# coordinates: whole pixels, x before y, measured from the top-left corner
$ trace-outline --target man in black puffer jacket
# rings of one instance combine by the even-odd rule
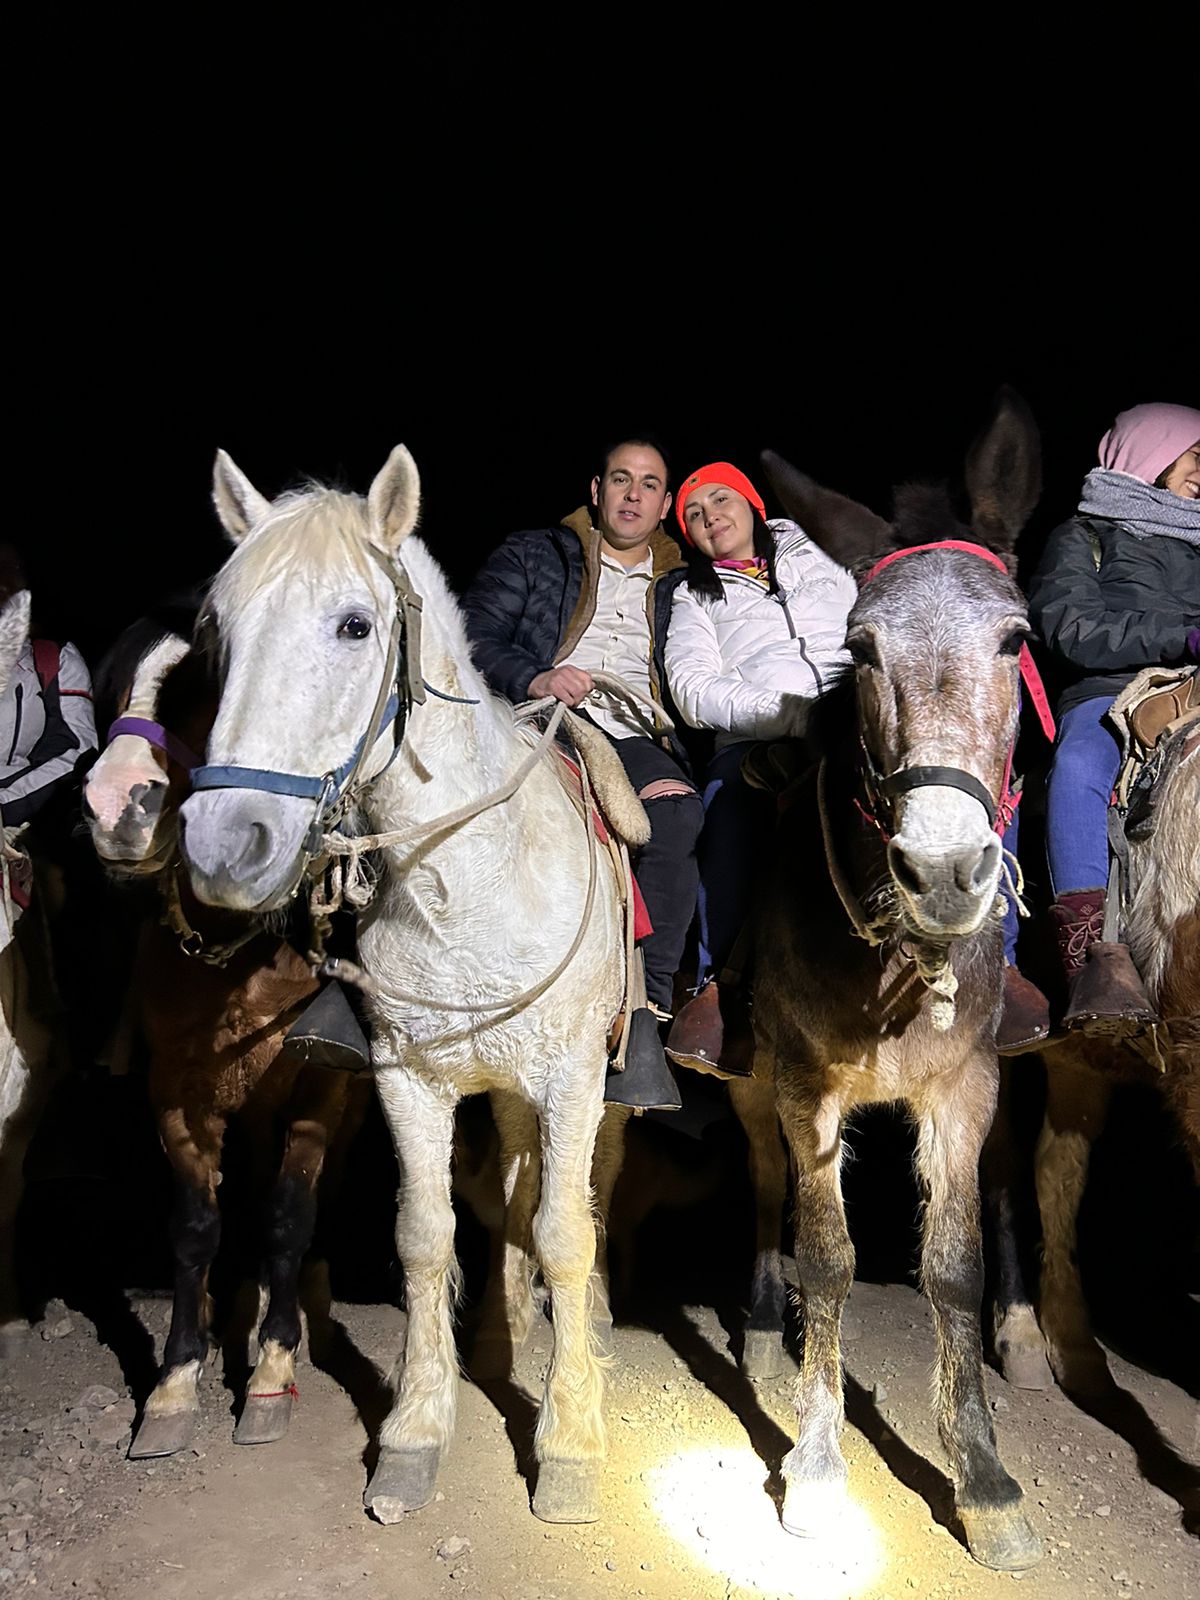
[[[515,702],[552,696],[584,711],[610,738],[647,812],[653,835],[636,860],[638,880],[654,930],[642,943],[650,1009],[634,1012],[624,1074],[610,1074],[605,1098],[643,1108],[677,1109],[680,1100],[663,1053],[659,1026],[671,1013],[674,980],[697,899],[696,846],[703,813],[682,746],[672,735],[650,736],[646,723],[624,701],[595,690],[593,671],[613,672],[661,705],[664,697],[663,652],[673,589],[685,570],[680,549],[661,524],[672,502],[664,453],[651,440],[626,439],[609,448],[591,485],[591,501],[555,527],[514,533],[490,556],[463,599],[474,657],[492,688]]]

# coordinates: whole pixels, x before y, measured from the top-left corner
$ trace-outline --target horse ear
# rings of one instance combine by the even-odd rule
[[[415,461],[406,447],[402,444],[395,447],[371,486],[368,498],[371,539],[386,551],[395,550],[417,525],[420,507],[420,480]]]
[[[773,451],[763,450],[760,459],[775,496],[783,508],[824,551],[844,566],[851,567],[866,557],[880,553],[891,544],[891,525],[866,507],[835,491],[822,487]]]
[[[220,521],[233,543],[240,543],[255,525],[263,520],[271,510],[270,502],[258,492],[225,451],[218,449],[214,463],[213,500]]]
[[[29,590],[20,590],[10,596],[0,609],[0,693],[6,688],[13,669],[23,649],[29,633],[31,604]]]
[[[994,399],[992,417],[970,445],[966,461],[966,485],[971,505],[973,530],[994,550],[1009,555],[1040,497],[1042,486],[1041,439],[1033,414],[1021,395],[1008,385],[1002,385]]]

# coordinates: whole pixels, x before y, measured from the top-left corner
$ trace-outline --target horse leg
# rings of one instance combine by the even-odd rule
[[[594,1339],[590,1303],[596,1245],[595,1221],[591,1207],[590,1177],[595,1142],[602,1112],[603,1064],[599,1061],[574,1093],[542,1113],[542,1187],[532,1229],[537,1256],[550,1291],[553,1328],[552,1354],[534,1439],[539,1471],[531,1508],[541,1520],[558,1523],[595,1521],[599,1515],[599,1487],[605,1444],[602,1410],[603,1374]]]
[[[477,1380],[486,1381],[507,1376],[532,1324],[534,1315],[532,1222],[540,1184],[537,1117],[533,1108],[520,1096],[508,1091],[492,1090],[489,1095],[499,1140],[500,1179],[503,1195],[503,1221],[501,1227],[490,1229],[491,1251],[480,1322],[472,1350],[471,1373]]]
[[[981,1053],[962,1071],[957,1083],[920,1111],[917,1133],[917,1166],[925,1188],[921,1262],[922,1286],[932,1305],[937,1343],[935,1390],[939,1432],[950,1459],[957,1507],[972,1555],[983,1565],[1000,1570],[1019,1571],[1040,1561],[1043,1546],[1022,1512],[1022,1489],[1001,1464],[984,1390],[981,1329],[983,1274],[978,1173],[980,1154],[995,1105],[995,1064]]]
[[[451,1163],[456,1095],[449,1089],[443,1091],[394,1065],[376,1068],[376,1088],[396,1149],[400,1173],[395,1242],[405,1278],[406,1324],[402,1348],[393,1372],[396,1400],[381,1429],[379,1459],[364,1496],[365,1507],[384,1523],[400,1521],[405,1511],[420,1509],[433,1498],[439,1460],[453,1433],[457,1396],[457,1360],[452,1313],[459,1286],[459,1270],[455,1252],[455,1216],[451,1199]]]
[[[200,1411],[198,1381],[208,1352],[211,1305],[207,1288],[209,1271],[220,1241],[220,1218],[216,1196],[225,1119],[211,1112],[191,1128],[183,1108],[175,1107],[159,1113],[160,1137],[176,1178],[169,1231],[175,1260],[173,1308],[159,1382],[146,1402],[143,1419],[128,1453],[132,1460],[172,1454],[187,1446],[193,1436]]]
[[[1108,1076],[1070,1058],[1066,1049],[1060,1049],[1048,1071],[1046,1116],[1036,1152],[1035,1172],[1043,1235],[1043,1255],[1040,1292],[1041,1322],[1055,1376],[1064,1389],[1084,1394],[1104,1392],[1112,1384],[1105,1357],[1093,1335],[1077,1263],[1077,1219],[1086,1187],[1092,1143],[1103,1129],[1112,1089]],[[1097,1041],[1092,1049],[1107,1048]]]
[[[838,1441],[844,1414],[839,1320],[853,1280],[854,1254],[846,1223],[840,1183],[841,1120],[839,1107],[831,1095],[809,1105],[787,1092],[787,1067],[780,1071],[779,1115],[792,1157],[795,1176],[795,1257],[804,1313],[803,1363],[793,1394],[798,1426],[797,1441],[781,1463],[786,1485],[782,1519],[785,1530],[803,1537],[825,1531],[845,1502],[847,1470]]]
[[[610,1280],[607,1241],[607,1230],[615,1187],[624,1161],[626,1131],[632,1114],[631,1108],[611,1103],[605,1105],[597,1135],[592,1164],[592,1181],[596,1234],[596,1256],[591,1281],[591,1294],[593,1310],[593,1328],[600,1352],[606,1357],[613,1353],[613,1321],[610,1299]]]
[[[1054,1381],[1025,1272],[1022,1247],[1027,1243],[1026,1211],[1022,1193],[1029,1181],[1029,1167],[1018,1148],[1018,1130],[1013,1113],[1014,1075],[1007,1061],[1001,1059],[998,1106],[981,1155],[981,1189],[987,1240],[991,1249],[994,1279],[992,1301],[992,1337],[995,1356],[1005,1380],[1018,1388],[1041,1390],[1053,1387]]]
[[[322,1067],[304,1067],[297,1074],[288,1105],[288,1125],[283,1160],[270,1202],[266,1247],[269,1303],[258,1333],[259,1359],[247,1386],[245,1403],[233,1437],[237,1444],[269,1443],[284,1437],[289,1424],[295,1395],[295,1357],[302,1335],[298,1288],[301,1266],[313,1237],[317,1206],[316,1190],[330,1138],[344,1107],[349,1081],[346,1073]]]
[[[786,1308],[786,1288],[783,1275],[780,1248],[787,1179],[787,1153],[781,1136],[774,1080],[755,1077],[729,1080],[730,1101],[747,1136],[749,1169],[754,1194],[756,1223],[755,1252],[749,1311],[745,1329],[741,1369],[748,1378],[764,1380],[781,1376],[785,1366],[783,1339]]]

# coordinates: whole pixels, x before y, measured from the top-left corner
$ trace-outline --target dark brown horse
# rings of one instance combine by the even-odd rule
[[[917,1164],[924,1191],[921,1280],[933,1307],[937,1338],[936,1408],[968,1547],[984,1565],[1017,1571],[1038,1561],[1042,1547],[1023,1514],[1021,1489],[1000,1462],[983,1388],[980,1322],[982,1289],[978,1163],[998,1094],[995,1031],[1001,996],[1001,843],[994,826],[1006,792],[1017,718],[1020,660],[1027,627],[1024,604],[1005,563],[1041,488],[1037,432],[1019,399],[1002,392],[995,417],[970,451],[967,468],[973,525],[961,528],[944,496],[912,490],[899,493],[894,524],[817,485],[770,453],[763,460],[778,498],[813,538],[865,577],[846,636],[854,667],[821,705],[814,732],[821,760],[794,788],[781,818],[761,925],[755,1003],[756,1079],[772,1078],[795,1181],[795,1256],[803,1303],[804,1356],[796,1393],[798,1440],[785,1460],[784,1526],[802,1535],[824,1527],[845,1498],[847,1471],[837,1440],[844,1416],[838,1327],[855,1266],[841,1195],[842,1129],[858,1106],[901,1102],[915,1123]],[[751,1141],[773,1204],[782,1195],[786,1171],[769,1138]],[[769,1253],[759,1256],[758,1306],[782,1293]]]
[[[267,1303],[258,1333],[259,1355],[234,1438],[240,1443],[262,1443],[283,1437],[295,1395],[295,1355],[301,1339],[299,1275],[316,1223],[318,1183],[334,1145],[341,1155],[370,1102],[371,1077],[315,1066],[283,1048],[285,1035],[319,987],[307,962],[284,939],[255,919],[200,906],[178,868],[176,812],[189,791],[188,769],[200,760],[216,705],[202,662],[179,633],[142,623],[113,648],[126,667],[116,705],[124,720],[88,777],[84,798],[97,851],[118,873],[151,877],[160,892],[141,929],[133,981],[149,1056],[149,1093],[175,1182],[170,1231],[175,1261],[174,1304],[160,1378],[129,1453],[136,1458],[174,1453],[189,1443],[200,1412],[198,1381],[209,1350],[209,1272],[221,1238],[217,1196],[226,1128],[235,1118],[252,1153],[259,1190],[268,1193],[263,1275]]]

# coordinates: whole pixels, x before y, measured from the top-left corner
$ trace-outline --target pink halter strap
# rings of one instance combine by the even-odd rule
[[[1002,558],[986,548],[971,542],[952,539],[898,549],[880,559],[864,575],[862,582],[867,582],[892,563],[906,555],[935,550],[955,550],[980,557],[1007,574],[1008,569]],[[1048,740],[1053,742],[1056,735],[1056,727],[1045,688],[1027,643],[1022,643],[1018,657],[1021,676],[1037,713],[1042,730]]]

